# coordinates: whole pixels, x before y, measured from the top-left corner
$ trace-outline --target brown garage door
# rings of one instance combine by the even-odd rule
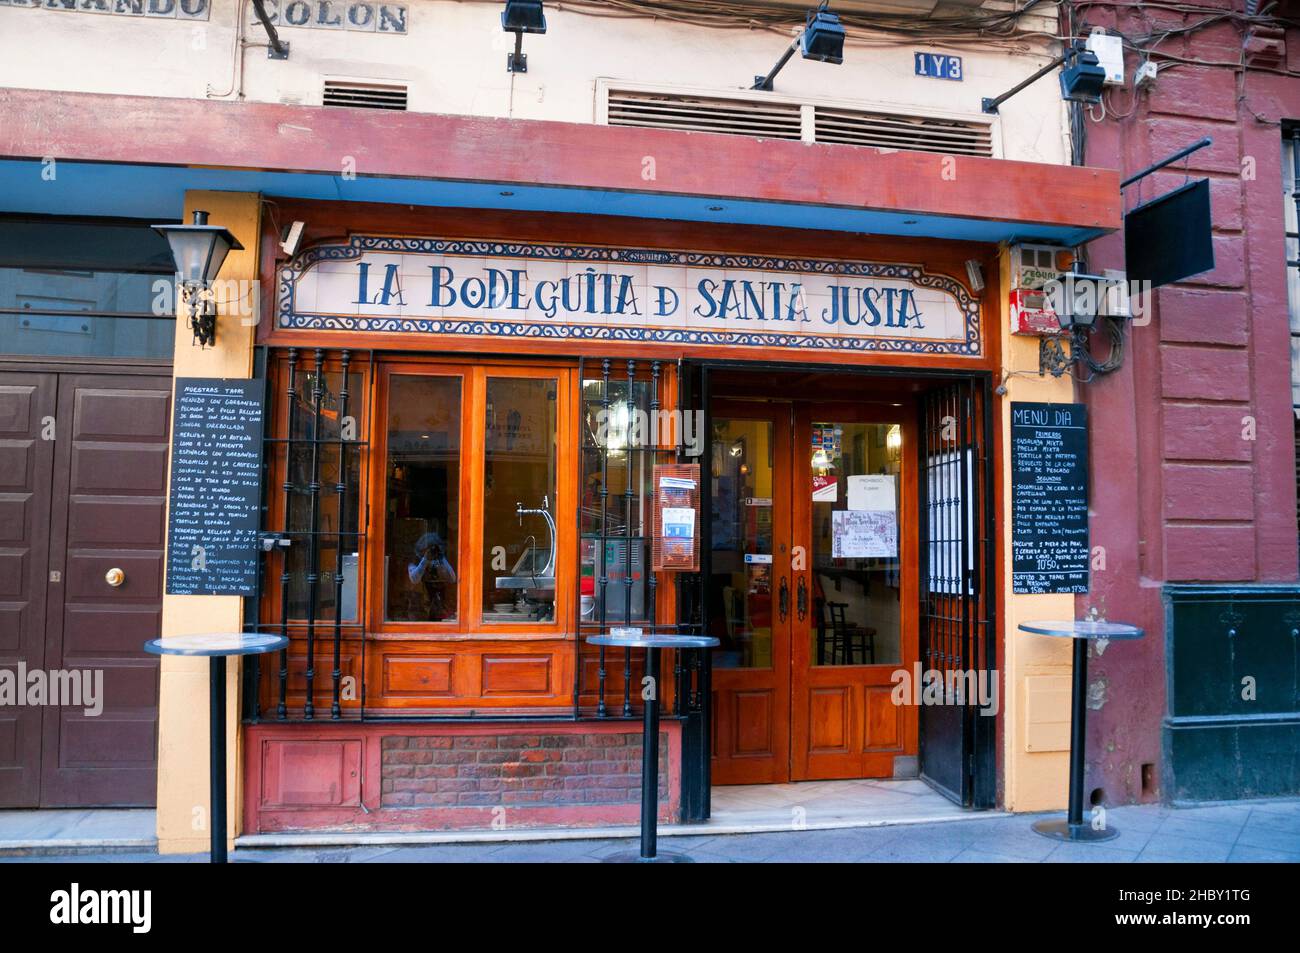
[[[140,644],[160,631],[170,376],[65,374],[0,374],[0,438],[6,445],[0,480],[0,595],[0,665],[103,673],[103,711],[89,717],[80,706],[0,709],[0,740],[0,807],[149,806],[155,800],[158,673],[156,660],[142,653]],[[120,570],[124,581],[114,587],[107,579],[112,569]],[[54,440],[46,439],[52,415]]]

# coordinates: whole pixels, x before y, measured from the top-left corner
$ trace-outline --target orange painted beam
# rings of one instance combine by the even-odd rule
[[[1118,229],[1123,216],[1117,171],[983,158],[601,125],[257,103],[0,89],[0,157],[298,172],[340,175],[347,156],[354,160],[356,175],[583,189],[809,205],[1105,230]]]

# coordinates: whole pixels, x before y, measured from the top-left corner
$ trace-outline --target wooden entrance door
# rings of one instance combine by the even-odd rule
[[[819,403],[799,405],[794,425],[794,552],[808,554],[792,573],[796,606],[792,643],[791,780],[893,777],[897,767],[914,774],[917,739],[916,707],[895,702],[893,674],[901,668],[910,674],[917,655],[917,496],[912,455],[915,414],[909,401],[897,404]],[[895,765],[900,756],[912,763]]]
[[[171,379],[164,375],[62,374],[0,375],[0,439],[21,453],[7,454],[0,495],[0,565],[8,563],[0,619],[8,612],[9,622],[0,632],[0,665],[23,663],[30,670],[102,673],[99,713],[88,715],[84,705],[15,709],[23,724],[0,722],[0,805],[20,807],[149,806],[155,801],[158,676],[157,660],[141,651],[143,642],[161,632],[162,569]],[[122,570],[122,584],[113,587],[107,576],[112,569]]]
[[[49,570],[49,521],[54,443],[46,438],[55,415],[58,379],[56,374],[32,373],[0,374],[0,668],[15,673],[44,668],[46,593]],[[0,808],[33,807],[39,804],[42,708],[6,704],[0,706]]]
[[[710,616],[713,634],[723,642],[713,655],[713,783],[732,784],[894,776],[899,767],[911,774],[917,749],[916,708],[893,703],[893,673],[917,660],[917,500],[914,469],[908,452],[915,444],[915,410],[902,398],[898,403],[719,401],[713,403]]]
[[[790,641],[794,599],[790,575],[790,527],[791,405],[784,403],[719,401],[714,403],[711,454],[711,577],[709,586],[714,633],[723,643],[713,653],[712,689],[713,781],[719,784],[787,782],[790,768]]]

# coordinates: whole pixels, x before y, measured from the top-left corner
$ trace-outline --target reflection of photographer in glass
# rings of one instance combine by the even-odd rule
[[[456,585],[457,576],[447,557],[445,544],[439,534],[430,531],[419,537],[414,547],[417,560],[407,565],[408,576],[412,584],[422,586],[427,603],[427,616],[430,621],[440,621],[448,617],[445,596],[446,587]]]

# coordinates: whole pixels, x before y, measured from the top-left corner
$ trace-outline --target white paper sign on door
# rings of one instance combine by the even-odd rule
[[[896,509],[895,477],[891,475],[872,475],[850,475],[847,479],[847,509],[853,511],[887,511],[893,513]]]
[[[891,558],[896,556],[898,551],[897,524],[895,513],[891,511],[843,510],[832,513],[832,557],[837,559],[848,558]]]

